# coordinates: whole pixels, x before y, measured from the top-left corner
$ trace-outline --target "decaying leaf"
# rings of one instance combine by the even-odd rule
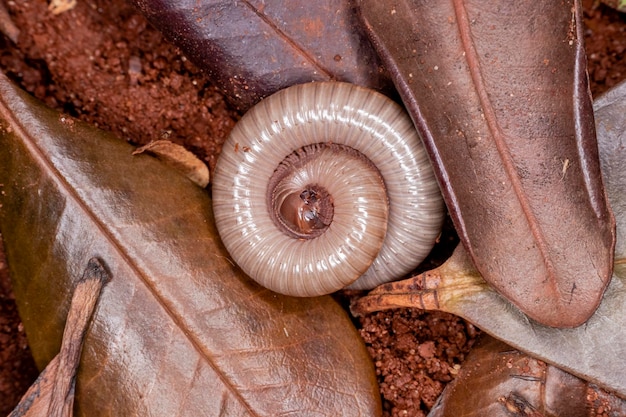
[[[251,0],[228,2],[217,0],[133,0],[152,24],[158,29],[192,61],[209,74],[215,85],[221,88],[231,103],[240,111],[244,111],[263,98],[281,89],[300,83],[332,80],[345,81],[383,91],[393,91],[392,85],[376,54],[364,33],[354,11],[352,0],[294,0],[287,2],[280,0],[259,1]]]
[[[158,140],[149,143],[136,149],[132,155],[138,155],[144,152],[152,153],[162,160],[162,161],[176,169],[193,182],[203,188],[209,184],[210,177],[208,167],[196,156],[182,146],[167,140]]]
[[[617,236],[615,255],[616,263],[614,275],[599,307],[589,320],[581,326],[569,329],[556,329],[539,324],[529,319],[509,302],[497,293],[482,279],[462,246],[457,247],[452,257],[440,267],[410,279],[380,286],[365,297],[358,300],[352,308],[356,315],[383,309],[402,307],[417,307],[446,311],[463,317],[484,331],[516,348],[596,384],[626,399],[626,326],[626,192],[626,96],[626,83],[622,83],[597,100],[594,105],[598,136],[598,143],[604,181],[611,206],[616,214]],[[513,274],[510,279],[520,279],[520,274]]]
[[[77,4],[77,0],[51,0],[48,6],[48,10],[55,15],[57,15],[68,11],[74,8]]]
[[[77,380],[75,415],[114,415],[273,416],[280,415],[319,416],[379,415],[382,410],[371,359],[346,313],[329,297],[298,299],[277,295],[253,283],[232,264],[216,233],[208,193],[154,158],[133,157],[131,146],[85,124],[49,110],[0,75],[0,224],[17,303],[36,363],[42,369],[58,353],[71,291],[87,260],[95,256],[106,262],[112,281],[104,288],[85,343]]]
[[[429,152],[447,204],[462,242],[484,279],[530,317],[543,324],[559,327],[574,327],[586,321],[596,309],[610,280],[613,264],[614,224],[601,181],[583,42],[581,5],[579,0],[552,2],[499,0],[486,2],[479,0],[449,0],[433,3],[414,0],[359,0],[360,11],[372,41],[392,75],[395,84]]]
[[[536,417],[590,417],[599,415],[622,416],[626,411],[626,401],[600,391],[595,386],[546,363],[528,356],[491,337],[483,336],[482,340],[475,346],[462,367],[456,379],[448,385],[427,417]]]

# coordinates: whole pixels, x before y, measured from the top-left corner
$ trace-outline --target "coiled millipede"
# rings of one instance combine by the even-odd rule
[[[267,98],[248,111],[237,124],[224,145],[216,166],[212,186],[215,221],[225,247],[242,270],[260,284],[276,292],[297,296],[313,296],[327,294],[348,286],[355,289],[369,289],[383,282],[400,278],[414,269],[427,256],[440,232],[444,216],[444,204],[427,155],[409,117],[399,105],[381,94],[361,87],[341,82],[323,82],[292,86]]]

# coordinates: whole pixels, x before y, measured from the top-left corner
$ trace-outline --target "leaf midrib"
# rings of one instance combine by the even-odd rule
[[[550,254],[549,246],[546,241],[539,222],[533,212],[527,195],[524,190],[510,151],[506,143],[505,136],[498,121],[492,101],[489,97],[483,76],[480,61],[472,36],[469,17],[465,4],[465,0],[453,0],[458,29],[463,49],[472,81],[479,99],[487,125],[503,164],[505,172],[511,183],[512,188],[521,208],[548,273],[547,279],[555,294],[557,294],[556,272]]]
[[[244,0],[243,3],[260,19],[271,28],[278,37],[282,39],[293,49],[300,55],[306,59],[319,73],[331,80],[335,78],[331,70],[322,65],[320,61],[318,60],[304,49],[293,39],[289,36],[276,25],[272,19],[265,15],[262,11],[257,8],[248,0]]]

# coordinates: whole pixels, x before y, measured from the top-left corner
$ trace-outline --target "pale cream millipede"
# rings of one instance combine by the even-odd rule
[[[427,256],[440,233],[445,211],[440,191],[427,155],[409,117],[400,106],[380,93],[350,84],[338,82],[322,82],[292,86],[265,99],[248,111],[236,125],[223,147],[216,166],[212,186],[214,214],[219,234],[231,257],[246,274],[265,287],[280,293],[296,296],[314,296],[331,293],[342,288],[369,289],[381,283],[401,278],[414,269]]]

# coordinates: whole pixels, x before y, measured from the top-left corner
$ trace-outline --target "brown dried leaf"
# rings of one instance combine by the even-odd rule
[[[154,26],[158,29],[192,61],[209,74],[211,79],[225,94],[238,110],[244,111],[264,97],[291,85],[314,81],[339,80],[389,92],[393,91],[388,75],[364,33],[354,12],[353,2],[349,0],[294,0],[287,2],[280,0],[259,1],[251,0],[233,2],[220,0],[133,0],[137,6]]]
[[[610,203],[616,215],[617,233],[614,275],[598,309],[584,325],[571,329],[557,329],[538,324],[528,318],[492,289],[481,277],[462,246],[457,247],[452,257],[440,267],[410,279],[380,286],[365,297],[357,301],[353,308],[354,312],[360,314],[384,309],[402,307],[418,307],[449,312],[463,317],[484,331],[516,348],[596,384],[626,399],[626,342],[626,245],[626,128],[626,83],[622,83],[608,92],[594,103],[601,167]],[[510,278],[517,279],[520,275],[514,274]]]
[[[561,2],[450,0],[433,3],[413,0],[360,0],[361,13],[372,41],[392,75],[394,82],[428,149],[448,206],[462,241],[483,277],[531,318],[550,326],[569,327],[580,325],[594,313],[611,278],[614,238],[614,224],[601,182],[590,95],[588,89],[579,0]]]
[[[626,412],[626,401],[602,392],[592,385],[555,367],[528,356],[495,339],[483,336],[482,340],[475,346],[462,367],[456,379],[448,385],[427,417],[504,417],[591,417],[605,412],[615,416],[622,415]],[[594,397],[604,396],[604,404],[595,404]]]
[[[275,294],[251,282],[232,263],[217,236],[212,217],[211,202],[206,192],[155,159],[133,157],[131,147],[110,135],[45,108],[0,75],[0,223],[20,314],[37,364],[43,368],[59,351],[71,291],[87,260],[95,255],[106,263],[112,281],[104,288],[85,343],[77,380],[75,415],[238,415],[271,416],[280,415],[379,415],[381,406],[371,359],[346,313],[330,298],[296,299]]]

